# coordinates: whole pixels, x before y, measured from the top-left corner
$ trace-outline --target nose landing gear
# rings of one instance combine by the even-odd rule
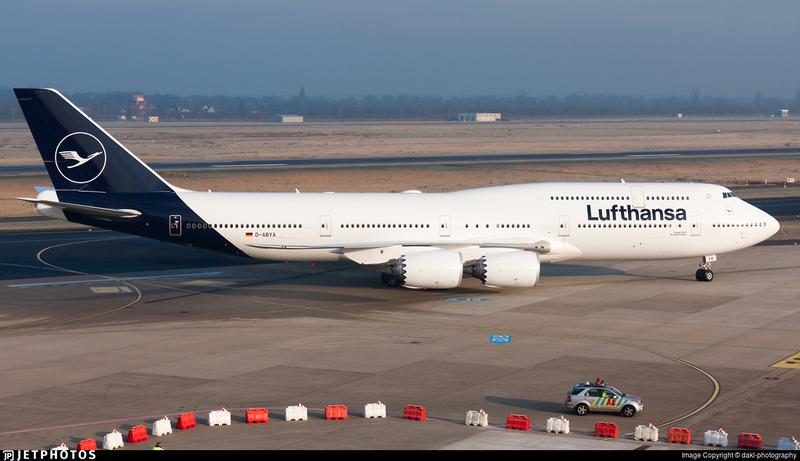
[[[714,276],[712,271],[709,269],[705,269],[701,268],[696,271],[695,276],[697,281],[710,282],[712,281]]]
[[[710,263],[716,261],[716,255],[711,255],[707,256],[703,256],[701,264],[699,266],[701,267],[695,272],[695,277],[697,281],[707,282],[711,282],[714,278],[714,274],[710,268]]]

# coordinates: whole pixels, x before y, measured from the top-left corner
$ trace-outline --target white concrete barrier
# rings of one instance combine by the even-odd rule
[[[644,425],[636,425],[634,433],[634,437],[636,440],[658,442],[659,440],[659,433],[658,428],[652,425],[652,423],[646,426]]]
[[[208,422],[209,426],[220,426],[224,425],[231,426],[231,413],[223,407],[221,410],[210,411],[208,417]]]
[[[115,429],[113,431],[104,435],[102,448],[106,450],[112,450],[124,447],[123,438],[121,433]]]
[[[308,409],[301,404],[286,407],[285,418],[286,421],[295,421],[308,420]]]
[[[375,403],[370,403],[366,404],[364,412],[365,418],[386,418],[386,406],[379,401]]]
[[[560,433],[569,434],[570,431],[569,420],[562,415],[559,419],[554,417],[548,418],[546,425],[546,431],[553,433]]]
[[[165,417],[152,423],[152,435],[160,437],[167,434],[172,434],[172,429],[170,421],[168,417],[164,416]]]
[[[708,446],[728,447],[728,434],[721,428],[718,430],[709,430],[704,433],[704,444]]]
[[[467,411],[465,419],[465,425],[469,426],[473,426],[488,427],[488,414],[482,409],[479,411],[475,411],[473,410]]]
[[[795,451],[800,450],[800,443],[793,437],[781,437],[778,441],[777,446],[777,450],[782,451]]]

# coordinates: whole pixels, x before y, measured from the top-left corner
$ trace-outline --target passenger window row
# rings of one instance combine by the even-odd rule
[[[430,224],[388,224],[384,223],[382,224],[340,224],[340,228],[349,228],[347,229],[356,228],[430,228]]]
[[[589,224],[578,224],[578,228],[671,228],[673,227],[671,223],[659,223],[655,224],[651,223],[632,223],[616,224],[600,223],[602,224],[594,223]],[[679,223],[677,227],[683,227]]]
[[[533,224],[495,224],[495,228],[504,228],[502,229],[511,228],[531,228]],[[473,228],[477,229],[482,226],[479,224],[475,224],[471,226],[470,224],[465,224],[465,228]],[[485,228],[490,228],[490,224],[485,224]]]
[[[195,224],[191,223],[186,226],[189,228],[213,228],[217,229],[240,228],[244,229],[259,228],[267,228],[271,229],[284,228],[303,228],[302,224]]]
[[[756,223],[715,223],[711,226],[717,228],[748,227],[766,227],[767,223],[763,222],[758,222]]]
[[[586,200],[630,200],[630,196],[550,196],[550,201],[563,201]],[[646,199],[651,201],[666,200],[677,200],[686,201],[691,198],[688,196],[647,196]]]
[[[551,196],[549,200],[562,201],[587,200],[630,200],[630,196]]]
[[[681,200],[685,201],[691,199],[687,196],[648,196],[647,195],[646,200],[656,201],[661,200]]]

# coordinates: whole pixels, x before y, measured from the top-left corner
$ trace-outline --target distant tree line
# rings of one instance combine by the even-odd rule
[[[616,95],[573,94],[563,97],[555,96],[536,97],[520,92],[514,96],[478,96],[450,97],[398,95],[351,97],[309,97],[303,88],[295,97],[253,97],[152,94],[145,94],[147,106],[145,115],[157,115],[162,120],[243,120],[272,121],[277,114],[297,114],[313,120],[454,120],[459,112],[502,112],[504,119],[522,119],[538,117],[673,116],[679,113],[687,115],[756,115],[767,116],[775,113],[781,108],[789,108],[792,113],[800,112],[800,89],[790,98],[767,97],[757,93],[752,97],[738,98],[703,96],[697,89],[685,96],[643,97]],[[138,115],[131,96],[141,93],[115,91],[98,93],[76,93],[66,95],[97,120],[130,119]],[[0,86],[0,120],[9,121],[22,120],[22,114],[10,88]]]

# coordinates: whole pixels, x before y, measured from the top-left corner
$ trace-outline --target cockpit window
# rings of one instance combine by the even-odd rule
[[[732,192],[723,192],[723,198],[729,198],[736,197],[736,195]]]

